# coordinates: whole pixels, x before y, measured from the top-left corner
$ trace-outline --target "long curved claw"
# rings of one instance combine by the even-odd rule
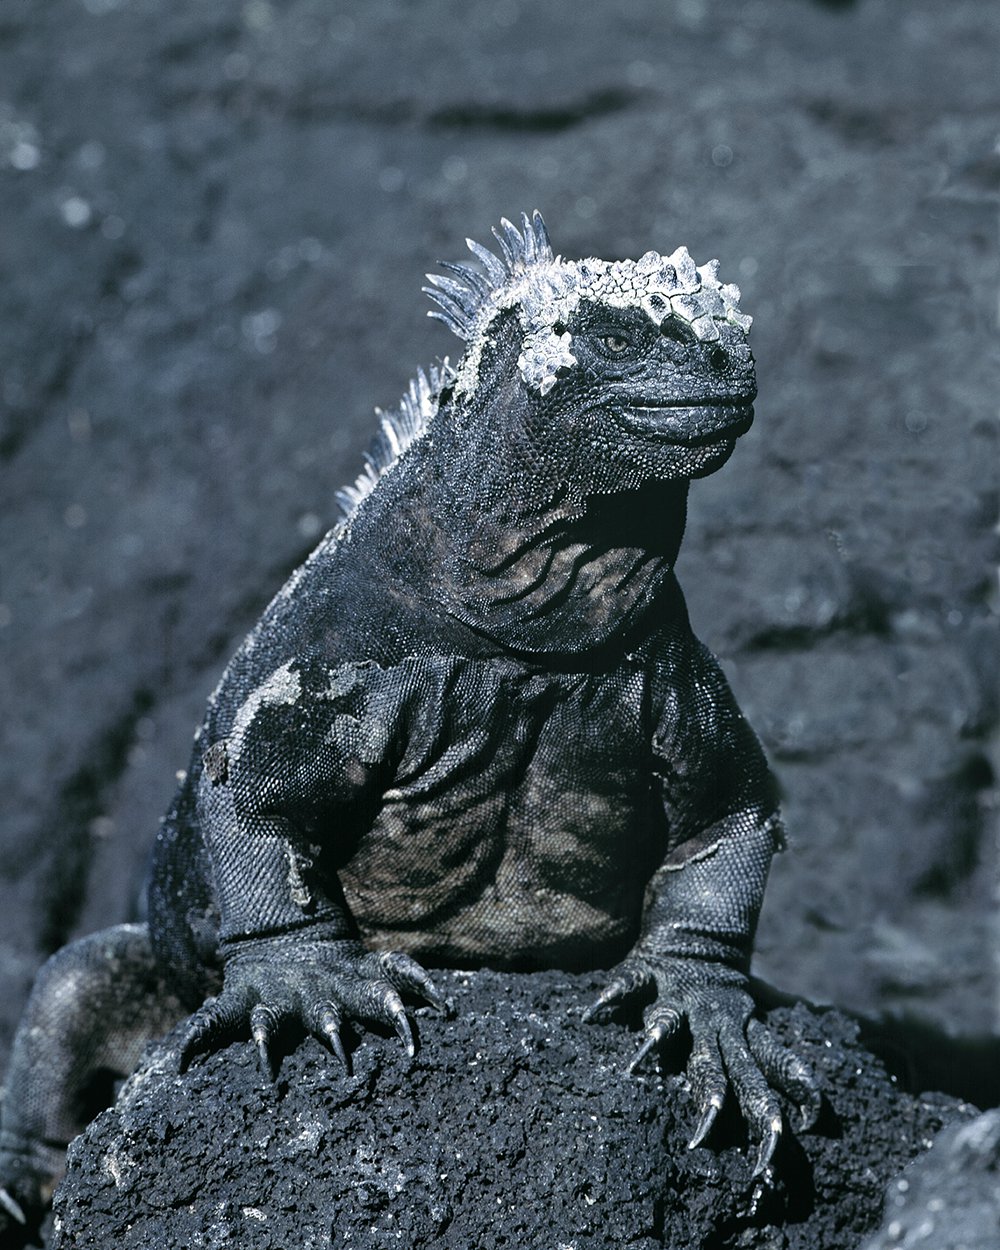
[[[276,1074],[276,1065],[271,1050],[271,1046],[280,1024],[280,1018],[273,1009],[262,1003],[258,1003],[252,1009],[250,1015],[250,1030],[252,1039],[256,1044],[263,1072],[268,1083],[274,1082]]]
[[[694,1041],[687,1071],[693,1094],[701,1113],[697,1129],[688,1147],[694,1149],[705,1139],[725,1101],[728,1083],[718,1039],[714,1031],[699,1030],[691,1020]]]
[[[327,1002],[314,1007],[314,1031],[323,1038],[342,1065],[346,1073],[350,1075],[351,1068],[348,1056],[344,1047],[340,1032],[342,1021],[341,1013],[332,1002]]]
[[[381,961],[384,974],[396,987],[424,1000],[430,1005],[440,1011],[446,1010],[446,1001],[425,969],[410,956],[402,952],[388,952],[382,956]]]
[[[780,1139],[782,1128],[782,1123],[780,1115],[771,1121],[766,1135],[761,1139],[754,1167],[750,1179],[756,1179],[767,1171]]]
[[[411,1026],[402,1002],[397,999],[396,1004],[391,1007],[392,1022],[409,1058],[414,1059],[416,1052],[416,1046]]]
[[[178,1068],[181,1075],[185,1072],[193,1059],[207,1047],[216,1029],[215,1018],[215,1000],[210,999],[189,1019],[178,1048]]]
[[[0,1187],[0,1207],[18,1223],[24,1227],[27,1223],[27,1219],[21,1206],[5,1188]]]
[[[582,1018],[584,1022],[593,1021],[614,1005],[629,998],[647,986],[653,978],[652,973],[640,965],[626,963],[619,968],[616,974],[591,1005],[583,1013]]]
[[[640,1049],[629,1065],[628,1072],[633,1074],[641,1062],[652,1049],[666,1039],[672,1036],[679,1030],[682,1020],[680,1013],[670,1006],[655,1005],[645,1014],[645,1021],[647,1037]]]
[[[643,1060],[656,1046],[662,1037],[655,1029],[648,1034],[628,1066],[628,1071],[630,1075],[634,1074]]]
[[[623,996],[616,983],[612,982],[602,990],[598,997],[582,1012],[582,1020],[587,1023],[596,1019]]]
[[[797,1100],[800,1118],[799,1131],[808,1131],[817,1123],[822,1106],[822,1094],[817,1084],[813,1082],[810,1087],[807,1094],[801,1101]]]
[[[809,1066],[776,1039],[767,1027],[756,1019],[750,1019],[747,1028],[747,1040],[750,1051],[768,1082],[796,1104],[800,1112],[800,1130],[805,1131],[815,1124],[822,1106],[822,1093]]]
[[[723,1105],[723,1098],[717,1094],[712,1094],[709,1099],[695,1132],[688,1144],[688,1149],[695,1149],[706,1139]]]
[[[220,1037],[233,1033],[238,1029],[243,1016],[241,1005],[223,995],[218,998],[209,998],[189,1019],[178,1046],[178,1071],[183,1074],[195,1057],[211,1048],[213,1042]]]

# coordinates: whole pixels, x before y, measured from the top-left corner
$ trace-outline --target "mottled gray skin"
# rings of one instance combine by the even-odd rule
[[[57,1148],[81,1127],[80,1098],[88,1066],[127,1072],[141,1044],[193,1009],[179,1048],[180,1066],[232,1036],[252,1035],[268,1067],[276,1027],[291,1018],[344,1054],[338,1030],[347,1017],[392,1025],[413,1050],[403,996],[439,1001],[431,979],[417,962],[518,967],[615,967],[591,1016],[638,990],[651,995],[641,1056],[686,1021],[694,1041],[688,1070],[701,1113],[694,1141],[703,1139],[731,1086],[757,1145],[754,1175],[767,1169],[782,1123],[775,1087],[814,1114],[818,1097],[808,1071],[755,1021],[747,981],[752,939],[771,855],[780,840],[774,781],[714,659],[693,636],[673,567],[683,532],[688,481],[723,466],[752,419],[756,377],[744,329],[721,319],[711,340],[698,337],[687,320],[583,299],[555,332],[570,334],[574,361],[541,389],[524,379],[522,323],[516,305],[493,309],[467,369],[441,374],[420,430],[277,597],[233,659],[210,703],[188,771],[156,841],[147,925],[115,929],[62,951],[42,976],[16,1042],[0,1142],[8,1208],[37,1208],[58,1169]],[[525,218],[523,236],[508,226],[499,237],[511,275],[529,272],[545,228]]]

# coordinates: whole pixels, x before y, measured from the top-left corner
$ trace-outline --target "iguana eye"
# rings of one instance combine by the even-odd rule
[[[719,347],[714,347],[709,354],[709,363],[712,369],[719,372],[723,371],[726,367],[729,360],[728,353],[723,349]]]
[[[631,342],[627,337],[617,334],[607,334],[602,337],[602,343],[609,353],[613,355],[620,355],[626,352],[631,346]]]

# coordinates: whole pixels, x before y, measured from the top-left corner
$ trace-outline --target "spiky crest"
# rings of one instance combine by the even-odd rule
[[[429,273],[430,286],[422,288],[440,307],[428,314],[442,321],[469,346],[456,377],[457,393],[474,392],[478,379],[478,366],[491,321],[503,310],[516,309],[524,334],[519,367],[524,380],[543,396],[556,382],[559,369],[574,366],[571,334],[554,328],[567,321],[584,298],[616,308],[639,307],[659,326],[670,315],[688,322],[699,339],[711,341],[720,337],[718,322],[728,322],[746,333],[753,319],[738,311],[739,287],[719,284],[717,260],[698,267],[684,246],[665,257],[651,250],[638,260],[609,262],[594,258],[571,262],[554,255],[542,217],[537,210],[529,217],[522,213],[520,229],[505,218],[492,230],[501,253],[499,257],[471,239],[466,242],[483,271],[466,264],[442,263],[449,276]]]
[[[505,217],[493,231],[500,257],[470,238],[465,242],[482,269],[463,263],[441,262],[446,274],[427,274],[431,286],[422,288],[441,308],[430,312],[470,345],[457,374],[445,360],[413,379],[396,412],[376,411],[381,428],[365,458],[365,467],[354,483],[339,491],[336,497],[347,519],[411,445],[424,434],[444,388],[453,385],[458,393],[470,393],[478,381],[478,364],[491,322],[501,310],[515,308],[524,331],[519,366],[524,381],[544,395],[556,382],[559,369],[575,366],[570,333],[555,328],[568,320],[582,299],[618,308],[641,307],[658,326],[670,315],[688,321],[699,339],[712,340],[719,338],[718,322],[728,322],[747,332],[753,319],[738,311],[739,288],[718,283],[718,261],[697,267],[684,246],[665,258],[652,250],[639,259],[610,262],[592,258],[571,262],[554,255],[542,216],[536,209],[530,217],[522,212],[520,229]]]
[[[497,298],[533,266],[557,264],[541,214],[536,209],[531,217],[523,213],[521,231],[505,217],[492,231],[500,248],[502,260],[474,240],[466,239],[467,246],[483,267],[484,274],[468,264],[441,262],[441,266],[455,276],[451,278],[436,274],[427,274],[431,286],[422,288],[439,306],[441,311],[431,310],[430,316],[442,321],[460,338],[469,342],[476,333],[482,312],[497,302]]]
[[[430,366],[426,373],[421,368],[412,380],[397,409],[392,412],[376,409],[380,428],[364,458],[366,467],[353,483],[337,491],[337,499],[345,518],[349,518],[382,478],[398,461],[411,445],[425,433],[429,422],[436,412],[441,391],[453,380],[455,374],[445,359],[441,364]]]

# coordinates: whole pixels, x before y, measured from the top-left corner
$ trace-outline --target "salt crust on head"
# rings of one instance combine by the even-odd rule
[[[606,261],[594,258],[568,262],[553,254],[543,220],[537,210],[530,218],[524,213],[520,230],[505,218],[494,232],[503,260],[470,239],[467,243],[484,272],[465,264],[443,264],[449,275],[427,275],[432,285],[423,289],[441,306],[433,313],[469,344],[457,378],[457,391],[475,390],[479,361],[490,324],[501,311],[515,310],[524,332],[519,368],[525,382],[543,396],[556,383],[559,369],[573,367],[572,337],[563,327],[583,300],[613,308],[641,308],[658,327],[671,315],[689,323],[698,340],[711,341],[720,338],[719,322],[728,322],[747,333],[753,319],[738,311],[739,288],[718,282],[718,261],[712,260],[699,268],[683,246],[666,257],[650,250],[638,260]]]
[[[665,257],[651,250],[637,260],[606,261],[594,258],[568,262],[554,255],[542,217],[536,210],[530,218],[522,213],[520,229],[505,218],[493,231],[501,256],[470,239],[466,243],[480,265],[441,263],[447,274],[428,274],[430,286],[423,288],[440,307],[429,314],[441,320],[468,345],[457,373],[446,361],[416,375],[396,412],[377,411],[381,429],[365,459],[365,469],[354,482],[337,493],[345,517],[338,534],[378,483],[411,445],[422,437],[438,408],[441,391],[449,387],[459,396],[476,392],[480,362],[494,319],[503,312],[513,309],[524,332],[518,368],[525,383],[543,397],[557,383],[559,370],[575,366],[571,335],[564,327],[583,300],[615,309],[641,308],[658,327],[670,316],[688,323],[699,341],[714,341],[720,337],[719,323],[728,323],[747,333],[753,318],[738,311],[739,287],[718,282],[716,259],[698,267],[684,246]]]

